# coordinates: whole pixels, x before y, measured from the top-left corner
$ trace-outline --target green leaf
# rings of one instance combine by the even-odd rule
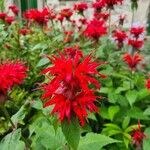
[[[137,101],[140,101],[146,98],[150,95],[150,92],[146,89],[142,89],[138,92],[138,96]]]
[[[40,60],[37,65],[36,67],[40,67],[45,65],[49,63],[49,59],[45,57],[41,59]]]
[[[143,150],[149,150],[150,148],[150,127],[146,129],[144,133],[145,133],[146,137],[143,142]]]
[[[80,141],[78,150],[99,150],[103,147],[110,144],[119,142],[121,141],[116,140],[101,134],[92,133],[88,133],[85,137],[82,137]]]
[[[122,126],[123,129],[126,129],[128,126],[130,122],[130,117],[126,116],[123,121]]]
[[[149,120],[150,118],[144,114],[142,110],[141,109],[137,107],[134,107],[130,109],[127,114],[129,117],[139,120],[139,119],[142,120]]]
[[[126,97],[131,107],[133,105],[137,98],[138,94],[138,92],[134,90],[130,91],[129,90],[126,94]]]
[[[13,150],[11,149],[16,150],[24,150],[25,146],[24,142],[20,140],[21,136],[21,129],[18,129],[14,131],[4,137],[0,143],[0,149],[3,150]]]
[[[25,102],[24,105],[20,108],[18,112],[11,117],[12,120],[14,124],[18,124],[19,123],[23,124],[23,120],[28,113],[28,109],[30,104],[27,100],[26,104]]]
[[[37,98],[38,99],[34,99],[32,106],[32,107],[36,109],[41,110],[43,109],[43,104],[41,100]]]
[[[37,115],[35,119],[34,119],[32,124],[30,124],[29,128],[30,134],[29,136],[32,141],[31,148],[35,150],[53,150],[61,148],[66,144],[65,138],[60,127],[59,126],[56,130],[50,123],[50,120],[40,114],[41,115]]]
[[[112,121],[115,115],[119,112],[120,108],[119,106],[110,106],[108,109],[108,113],[111,121]]]
[[[32,50],[33,51],[40,49],[43,50],[49,47],[48,46],[46,43],[38,43],[40,44],[35,45]]]
[[[150,115],[150,107],[149,107],[144,111],[144,115]]]
[[[78,144],[79,144],[80,136],[80,126],[77,119],[73,119],[75,120],[72,120],[69,122],[66,120],[62,122],[61,127],[62,125],[62,130],[69,145],[75,150],[77,150]]]

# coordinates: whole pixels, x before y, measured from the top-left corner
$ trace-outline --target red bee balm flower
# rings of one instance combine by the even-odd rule
[[[69,8],[64,8],[66,9],[62,9],[60,13],[60,16],[61,14],[62,18],[66,18],[68,21],[73,14],[72,10]]]
[[[2,12],[0,12],[0,19],[4,20],[7,15],[6,13]]]
[[[32,20],[36,22],[41,25],[47,24],[49,16],[48,17],[49,13],[49,12],[47,8],[44,8],[44,9],[40,11],[36,9],[31,9],[24,13],[24,17],[29,20]]]
[[[100,88],[100,84],[99,83],[93,76],[93,75],[97,75],[99,74],[97,70],[96,69],[99,65],[98,63],[94,62],[92,62],[92,58],[90,55],[84,58],[81,51],[76,49],[71,48],[67,48],[66,50],[65,48],[66,55],[60,54],[60,57],[54,56],[50,59],[53,65],[42,72],[43,74],[50,73],[50,75],[55,77],[47,84],[43,84],[43,90],[46,92],[42,95],[42,99],[46,99],[48,100],[45,104],[44,106],[46,107],[51,105],[55,105],[51,113],[53,114],[58,112],[60,121],[62,121],[66,118],[69,122],[75,115],[78,118],[82,126],[83,126],[88,115],[88,110],[91,112],[97,112],[98,108],[94,103],[99,97],[95,95],[95,91]],[[95,85],[95,88],[91,89],[89,87],[90,83],[91,84]]]
[[[141,126],[139,121],[138,123],[138,129],[133,129],[133,130],[131,135],[133,144],[134,144],[138,147],[141,147],[142,145],[143,139],[146,138],[146,134],[145,136],[144,132],[141,131]]]
[[[17,6],[16,5],[13,5],[9,6],[9,9],[16,15],[18,15],[19,10]]]
[[[149,91],[150,89],[150,79],[147,79],[146,83],[146,87]]]
[[[95,12],[94,15],[94,17],[98,20],[102,19],[103,20],[107,21],[109,17],[109,13],[105,12]]]
[[[132,27],[130,30],[130,34],[134,35],[135,38],[138,38],[141,34],[145,32],[145,31],[144,27],[139,27],[141,26],[137,27]]]
[[[85,35],[96,40],[97,42],[99,38],[107,33],[106,31],[107,29],[105,25],[105,22],[101,20],[100,21],[95,19],[93,20],[87,24],[87,28],[85,29],[84,34]]]
[[[14,85],[17,85],[22,83],[26,76],[27,67],[24,66],[24,64],[18,61],[15,62],[7,61],[1,64],[0,65],[0,90],[4,95],[8,93],[6,92],[11,89]]]
[[[128,45],[130,45],[134,48],[137,49],[141,49],[143,47],[144,43],[144,42],[145,41],[141,40],[136,39],[138,40],[133,39],[129,39],[128,41]]]
[[[116,42],[117,40],[118,48],[122,48],[123,46],[123,42],[126,40],[127,36],[127,35],[125,31],[116,30],[113,34],[113,38],[115,39]]]
[[[9,16],[5,17],[5,22],[9,24],[12,24],[15,19],[15,17],[13,16]]]
[[[101,11],[102,8],[105,7],[105,3],[106,4],[104,0],[100,0],[98,1],[93,3],[93,7],[96,11],[100,12],[98,11]]]
[[[114,5],[122,4],[123,2],[123,0],[105,0],[105,1],[107,8],[112,9],[114,8]]]
[[[84,10],[88,9],[88,7],[87,3],[78,3],[74,5],[74,10],[79,11],[77,12],[83,13]]]
[[[139,63],[140,62],[143,60],[143,57],[141,56],[137,53],[136,53],[132,56],[128,53],[126,53],[123,57],[123,59],[128,65],[131,69],[135,69],[136,67]]]

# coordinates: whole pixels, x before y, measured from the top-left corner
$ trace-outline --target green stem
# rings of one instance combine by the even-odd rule
[[[4,108],[6,107],[2,105],[1,108],[4,113],[4,114],[6,117],[6,119],[8,119],[13,128],[17,128],[16,127],[12,120],[11,119],[11,118],[6,108]]]

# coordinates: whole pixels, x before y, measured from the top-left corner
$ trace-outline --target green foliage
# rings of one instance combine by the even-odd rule
[[[75,150],[77,150],[80,139],[80,127],[78,123],[78,121],[79,120],[75,119],[71,121],[70,120],[69,125],[67,120],[63,121],[61,125],[62,125],[62,130],[69,145]]]
[[[15,150],[24,150],[25,146],[25,144],[21,139],[21,129],[16,129],[18,130],[13,131],[7,135],[1,140],[0,145],[0,149],[3,150],[12,150],[12,148]]]

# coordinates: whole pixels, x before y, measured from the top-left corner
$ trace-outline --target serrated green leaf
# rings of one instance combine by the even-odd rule
[[[115,115],[119,112],[120,108],[119,106],[110,106],[108,109],[108,113],[111,121],[112,121]]]
[[[49,63],[49,59],[45,57],[41,59],[40,60],[37,65],[36,67],[40,67],[45,65]]]
[[[148,107],[144,112],[143,114],[146,115],[150,115],[150,107]]]
[[[130,122],[130,117],[126,116],[123,121],[122,124],[122,128],[125,129],[127,128]]]
[[[15,150],[24,150],[25,146],[25,143],[24,142],[20,140],[21,136],[21,129],[18,129],[14,131],[5,136],[0,143],[0,149],[3,150],[12,150],[12,148]]]
[[[142,120],[150,120],[150,118],[144,114],[142,110],[140,108],[136,107],[132,107],[128,112],[127,115],[132,118],[139,120],[139,119]]]
[[[126,97],[131,107],[135,102],[136,101],[138,94],[138,92],[134,90],[130,91],[129,90],[126,94]]]
[[[85,137],[82,137],[80,141],[78,150],[99,150],[103,147],[110,144],[119,142],[121,141],[116,140],[101,134],[92,133],[88,133]]]

